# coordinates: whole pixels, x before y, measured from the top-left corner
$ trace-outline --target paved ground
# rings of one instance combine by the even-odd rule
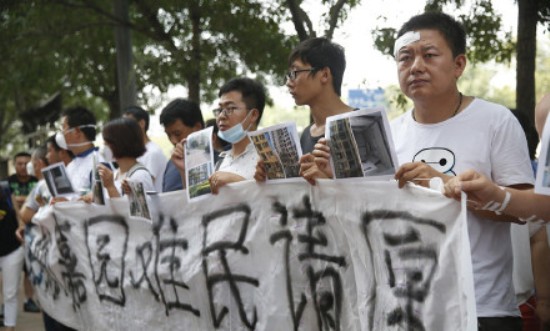
[[[23,303],[24,297],[22,284],[20,287],[19,306],[19,310],[16,328],[16,331],[44,331],[42,319],[42,313],[31,313],[23,312]],[[4,328],[0,328],[0,330],[4,330]],[[1,295],[0,298],[1,301]]]
[[[22,305],[21,301],[16,328],[17,331],[44,331],[42,320],[42,313],[29,313],[23,312]]]

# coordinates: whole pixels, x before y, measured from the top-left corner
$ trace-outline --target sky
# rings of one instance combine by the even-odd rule
[[[343,78],[342,94],[345,99],[348,89],[366,88],[370,89],[398,84],[395,63],[393,58],[382,54],[375,48],[371,31],[379,27],[393,27],[397,29],[407,20],[414,15],[422,13],[426,0],[361,0],[361,4],[352,10],[345,22],[335,32],[333,41],[343,46],[346,50],[347,68]],[[494,9],[501,14],[505,26],[515,32],[516,28],[517,10],[514,0],[496,0],[498,7]],[[294,101],[288,93],[286,87],[274,86],[269,86],[269,92],[276,105],[287,109],[294,106]],[[319,0],[305,0],[303,7],[310,15],[318,33],[323,31],[323,26],[320,19],[323,9]],[[174,87],[167,93],[164,104],[174,98],[187,95],[183,87]],[[514,71],[501,73],[502,77],[497,77],[496,81],[514,83]],[[160,125],[152,125],[151,132],[164,132]],[[290,33],[294,33],[294,26],[290,22],[282,29],[287,29]],[[214,105],[205,105],[201,108],[208,109],[213,109]],[[466,4],[471,3],[471,0],[466,0]],[[160,113],[160,106],[156,113]],[[467,4],[464,8],[470,8]],[[153,123],[158,121],[152,120]]]
[[[343,46],[346,51],[347,67],[343,81],[343,96],[347,95],[347,89],[367,88],[372,89],[398,84],[395,62],[391,57],[384,55],[375,49],[372,31],[378,27],[393,27],[397,29],[412,16],[422,13],[426,0],[410,0],[406,1],[390,0],[362,0],[360,5],[352,11],[343,25],[336,30],[333,41]],[[495,10],[501,14],[505,26],[516,30],[517,10],[513,0],[497,0],[499,6]],[[270,88],[270,92],[277,94],[276,100],[284,107],[292,107],[293,101],[284,88],[274,90]],[[313,15],[320,16],[319,0],[306,0],[304,6]],[[316,31],[323,31],[319,27]],[[467,4],[472,1],[466,0]]]

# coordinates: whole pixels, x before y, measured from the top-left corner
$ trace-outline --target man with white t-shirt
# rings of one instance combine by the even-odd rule
[[[123,116],[132,118],[137,121],[142,130],[146,150],[145,154],[137,159],[137,160],[147,168],[153,177],[155,188],[157,192],[162,192],[162,180],[166,167],[167,159],[159,145],[150,140],[147,133],[149,127],[150,119],[149,115],[145,110],[138,106],[131,106],[125,109]]]
[[[518,122],[508,109],[503,106],[465,95],[458,91],[457,81],[464,71],[466,64],[465,50],[466,46],[465,32],[461,25],[448,15],[440,13],[424,13],[410,19],[399,31],[394,50],[401,90],[413,101],[415,107],[391,122],[393,138],[401,168],[395,173],[401,188],[408,180],[426,186],[430,178],[439,177],[445,182],[458,173],[472,168],[484,174],[500,185],[524,189],[532,186],[533,178],[525,136]],[[512,254],[510,234],[510,223],[516,219],[488,211],[469,210],[468,215],[468,228],[470,239],[479,330],[520,331],[521,321],[512,282]]]

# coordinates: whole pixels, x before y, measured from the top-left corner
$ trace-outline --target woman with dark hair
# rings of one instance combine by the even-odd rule
[[[155,191],[152,176],[145,166],[137,161],[137,158],[143,155],[146,150],[144,143],[142,131],[138,124],[135,120],[128,118],[120,118],[108,122],[104,127],[102,133],[105,144],[111,149],[114,161],[118,164],[119,168],[113,173],[108,167],[102,164],[98,164],[98,172],[108,193],[110,198],[122,196],[122,188],[127,195],[130,191],[126,181],[142,182],[144,191]]]

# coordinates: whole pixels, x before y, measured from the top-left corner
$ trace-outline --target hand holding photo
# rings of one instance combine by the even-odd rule
[[[209,178],[214,173],[214,156],[212,142],[212,138],[213,126],[193,133],[188,136],[184,147],[185,159],[186,183],[188,198],[192,200],[211,193]]]
[[[278,179],[292,178],[299,177],[299,173],[300,167],[299,162],[302,152],[297,132],[295,123],[284,123],[248,133],[250,139],[254,145],[258,154],[264,162],[267,178],[268,181]]]
[[[327,118],[325,129],[325,136],[330,147],[332,172],[336,178],[363,177],[373,177],[377,179],[390,178],[395,174],[397,162],[395,150],[391,136],[389,124],[384,109],[366,109],[333,116]]]
[[[62,162],[58,162],[42,169],[42,172],[47,185],[52,197],[60,197],[67,196],[75,194],[75,192],[66,171],[65,164]]]

